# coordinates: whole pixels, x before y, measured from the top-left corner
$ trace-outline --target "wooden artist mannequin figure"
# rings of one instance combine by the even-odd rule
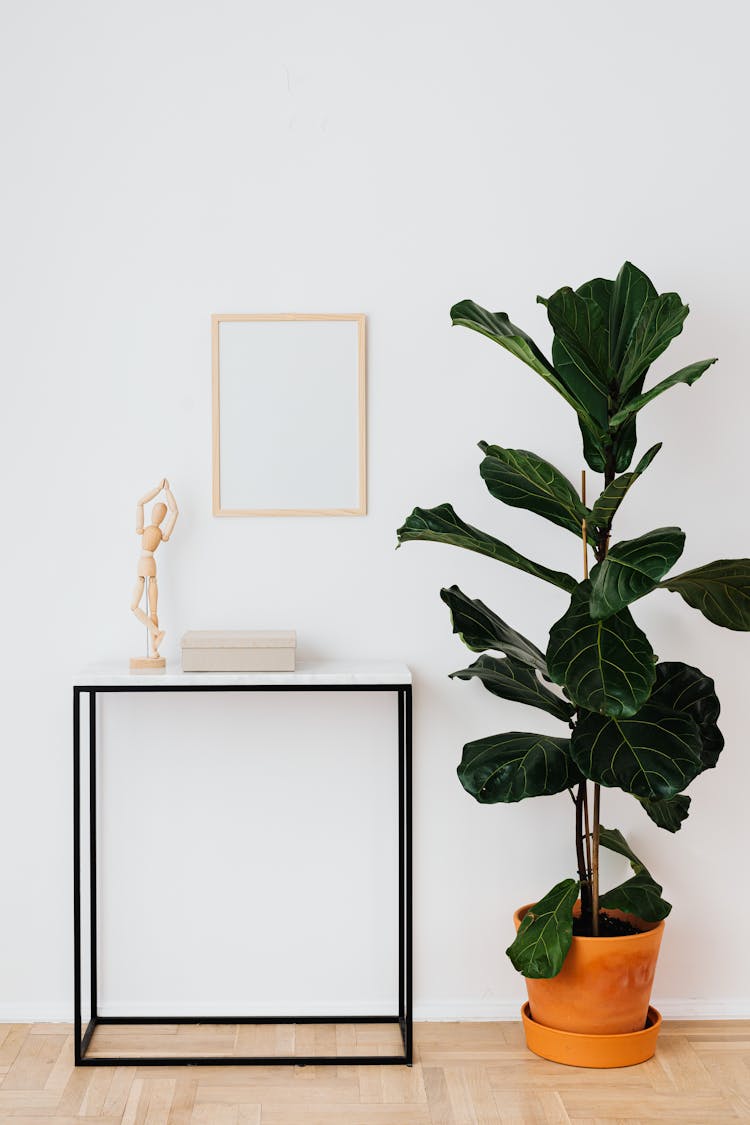
[[[151,490],[138,501],[136,517],[136,533],[141,536],[142,553],[138,563],[137,580],[130,608],[136,617],[148,630],[150,643],[150,655],[143,658],[132,658],[130,662],[131,670],[143,670],[164,669],[166,661],[159,654],[159,646],[165,634],[159,629],[158,614],[158,590],[155,552],[161,543],[168,541],[172,534],[179,514],[175,499],[165,477],[157,487]],[[156,497],[163,490],[167,501],[155,504],[152,510],[152,523],[144,528],[144,506]],[[140,606],[147,586],[147,612]],[[167,516],[163,531],[161,525]]]

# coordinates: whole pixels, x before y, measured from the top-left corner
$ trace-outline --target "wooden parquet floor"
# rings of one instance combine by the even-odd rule
[[[142,1067],[132,1066],[73,1068],[72,1027],[62,1024],[0,1025],[0,1121],[21,1125],[327,1125],[488,1125],[492,1123],[547,1123],[551,1125],[649,1125],[668,1122],[693,1125],[750,1120],[750,1021],[664,1023],[656,1058],[636,1067],[610,1071],[592,1071],[553,1065],[526,1052],[520,1023],[425,1023],[416,1025],[416,1061],[414,1067]],[[321,1026],[258,1030],[244,1025],[236,1028],[176,1027],[107,1030],[97,1049],[162,1053],[167,1049],[254,1053],[268,1050],[268,1035],[275,1036],[276,1050],[391,1052],[392,1027]]]

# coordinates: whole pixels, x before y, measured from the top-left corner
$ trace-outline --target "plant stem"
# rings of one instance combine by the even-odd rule
[[[586,786],[584,793],[583,809],[584,813],[585,837],[586,858],[587,868],[590,876],[592,873],[592,862],[591,839],[588,804],[588,792]]]
[[[590,870],[586,862],[584,843],[584,809],[587,804],[587,784],[584,779],[578,786],[576,801],[576,849],[579,879],[581,887],[581,919],[585,930],[589,928],[591,913],[591,883]]]
[[[599,820],[600,814],[600,794],[601,788],[599,784],[594,784],[592,853],[591,868],[592,882],[591,887],[592,909],[592,936],[599,937],[599,850],[600,828]]]
[[[589,579],[588,552],[588,536],[587,521],[584,517],[582,522],[583,566],[584,580]],[[581,496],[582,502],[585,507],[586,501],[586,472],[584,468],[581,474]]]

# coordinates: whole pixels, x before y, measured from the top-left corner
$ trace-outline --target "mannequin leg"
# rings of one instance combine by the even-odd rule
[[[139,576],[135,586],[131,603],[131,610],[138,620],[148,629],[152,636],[159,635],[159,639],[164,634],[159,634],[158,625],[153,622],[140,606],[141,598],[142,600],[145,584],[145,577]],[[150,585],[156,581],[152,579]]]
[[[158,626],[158,586],[156,577],[154,576],[149,579],[148,595],[150,620],[153,626],[153,630],[151,634],[151,653],[152,657],[159,657],[158,648],[165,634],[164,631],[159,631]]]

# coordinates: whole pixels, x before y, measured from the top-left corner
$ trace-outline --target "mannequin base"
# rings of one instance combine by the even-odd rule
[[[130,658],[130,671],[146,672],[159,671],[163,671],[166,666],[166,660],[162,657],[149,657],[145,658]]]

